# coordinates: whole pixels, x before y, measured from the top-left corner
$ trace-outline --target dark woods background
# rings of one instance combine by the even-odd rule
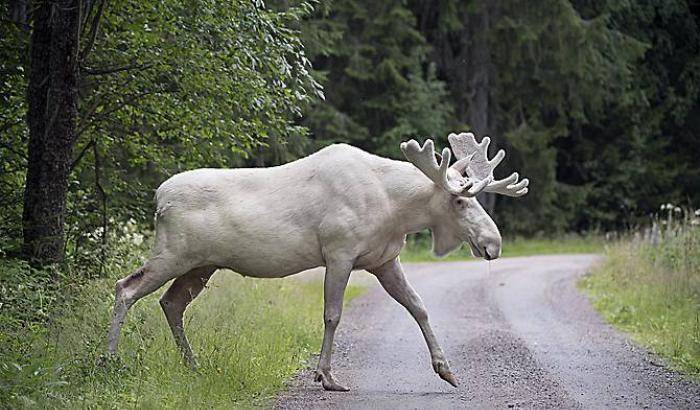
[[[196,7],[181,1],[12,1],[2,3],[0,145],[0,248],[5,255],[19,255],[27,232],[45,242],[57,238],[53,255],[42,255],[25,240],[24,253],[50,261],[62,259],[64,226],[68,253],[89,245],[90,235],[106,238],[118,224],[131,218],[145,224],[151,223],[153,190],[170,174],[197,167],[271,166],[293,160],[334,142],[347,142],[378,154],[401,159],[398,143],[409,138],[434,137],[444,146],[448,132],[470,130],[493,138],[492,149],[505,148],[509,155],[500,175],[516,170],[532,179],[530,194],[517,201],[499,197],[480,198],[507,234],[556,234],[564,231],[619,230],[641,223],[664,202],[697,206],[700,202],[700,3],[684,0],[423,1],[241,2],[198,1]]]
[[[489,135],[510,154],[505,167],[515,168],[532,179],[531,194],[516,201],[506,198],[486,198],[486,204],[507,234],[567,231],[624,229],[666,202],[698,204],[700,188],[700,110],[698,95],[700,83],[700,33],[698,29],[698,6],[685,1],[546,1],[530,2],[500,1],[410,1],[380,2],[338,1],[316,13],[317,18],[302,26],[307,50],[325,88],[326,101],[316,101],[303,119],[316,142],[349,141],[370,151],[398,157],[398,142],[412,136],[436,136],[444,145],[446,135],[452,130],[473,130],[479,135]]]

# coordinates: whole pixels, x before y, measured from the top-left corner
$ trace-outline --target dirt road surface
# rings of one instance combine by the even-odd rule
[[[276,403],[276,408],[317,409],[565,408],[676,408],[700,409],[700,386],[667,369],[659,358],[647,352],[603,322],[575,287],[576,280],[600,259],[592,255],[559,255],[499,259],[488,264],[484,261],[404,264],[409,280],[421,295],[429,311],[431,321],[460,385],[454,389],[433,373],[428,352],[417,325],[404,309],[375,285],[346,308],[338,331],[333,359],[334,376],[352,390],[346,393],[326,392],[313,379],[311,370],[303,371]],[[355,272],[364,281],[365,272]]]

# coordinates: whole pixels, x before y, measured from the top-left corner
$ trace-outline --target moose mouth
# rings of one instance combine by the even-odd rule
[[[475,257],[482,258],[484,257],[484,253],[481,250],[475,243],[471,237],[468,237],[468,242],[470,246],[472,253]]]

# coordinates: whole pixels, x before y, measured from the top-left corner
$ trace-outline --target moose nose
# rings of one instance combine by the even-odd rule
[[[491,260],[496,259],[500,257],[500,247],[498,246],[492,245],[488,245],[483,248],[484,252],[484,258],[487,260]]]

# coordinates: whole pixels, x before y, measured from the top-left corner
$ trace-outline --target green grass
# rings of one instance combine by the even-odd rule
[[[113,302],[113,278],[93,280],[83,285],[67,305],[54,314],[50,326],[34,325],[19,330],[13,335],[22,339],[4,347],[0,373],[3,406],[37,408],[212,408],[250,407],[265,405],[284,387],[285,382],[306,364],[311,354],[318,351],[322,336],[322,283],[301,283],[292,279],[275,280],[243,278],[231,272],[220,271],[212,279],[208,287],[186,312],[186,331],[200,364],[198,373],[189,372],[183,365],[157,300],[166,287],[142,300],[130,310],[122,335],[119,359],[98,366],[98,360],[105,349],[106,332]],[[358,294],[361,289],[349,286],[346,301]],[[5,334],[2,342],[11,342]]]
[[[567,235],[555,238],[503,238],[502,257],[524,256],[542,254],[596,253],[602,253],[604,246],[603,239],[597,236]],[[473,259],[468,245],[464,244],[460,249],[443,258],[438,258],[432,255],[430,238],[425,235],[410,238],[401,254],[401,260],[405,262],[423,262],[439,260],[454,261]]]
[[[660,245],[654,246],[640,239],[624,241],[611,247],[603,264],[581,280],[580,286],[589,296],[593,304],[608,322],[627,332],[638,342],[668,359],[674,367],[696,378],[700,378],[700,227],[687,225],[667,235]]]

